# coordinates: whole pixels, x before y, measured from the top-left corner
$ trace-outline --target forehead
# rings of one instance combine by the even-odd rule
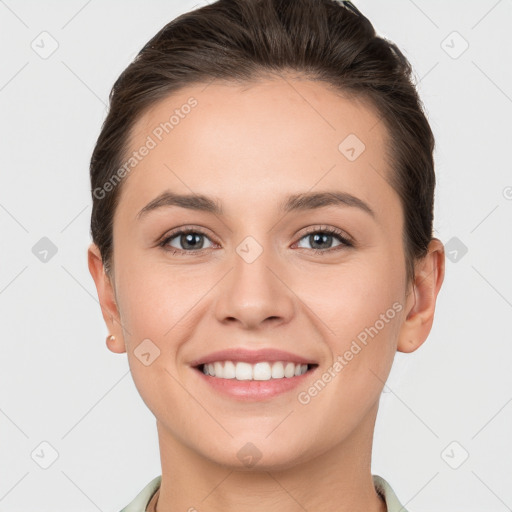
[[[145,146],[149,148],[129,172],[121,194],[134,206],[142,207],[167,185],[184,193],[205,193],[234,203],[255,204],[263,198],[279,197],[279,191],[302,192],[315,188],[341,187],[377,202],[392,192],[386,181],[387,165],[386,156],[387,132],[377,113],[368,103],[335,90],[326,83],[283,76],[245,85],[215,82],[189,86],[156,103],[139,118],[132,129],[126,158]]]

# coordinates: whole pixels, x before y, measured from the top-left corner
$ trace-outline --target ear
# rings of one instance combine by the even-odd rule
[[[88,267],[96,286],[103,318],[110,333],[115,336],[115,340],[111,340],[107,338],[107,346],[112,352],[119,353],[126,352],[123,336],[118,308],[115,297],[115,292],[110,277],[106,274],[99,249],[96,244],[92,243],[88,249]]]
[[[427,339],[432,327],[437,296],[444,279],[445,269],[445,255],[443,243],[438,238],[433,238],[428,247],[428,253],[415,266],[416,274],[407,296],[406,317],[400,331],[396,350],[407,353],[415,351]]]

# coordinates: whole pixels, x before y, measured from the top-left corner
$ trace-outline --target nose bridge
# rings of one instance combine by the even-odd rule
[[[258,242],[255,238],[248,236],[236,247],[230,260],[230,265],[232,269],[221,288],[216,307],[216,314],[219,321],[223,322],[227,320],[240,322],[246,328],[259,326],[268,319],[278,322],[284,323],[289,321],[293,312],[293,294],[282,281],[287,281],[284,277],[278,277],[284,267],[278,259],[278,254],[274,253],[269,238],[263,243]]]

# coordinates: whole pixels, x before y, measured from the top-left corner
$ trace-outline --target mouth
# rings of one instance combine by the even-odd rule
[[[225,361],[216,361],[197,365],[193,367],[205,375],[221,379],[241,381],[264,381],[286,379],[302,376],[311,371],[319,365],[315,363],[304,363],[289,361],[260,361],[253,364],[243,361],[237,361],[227,360]]]
[[[233,348],[217,351],[190,362],[190,366],[198,377],[198,386],[205,386],[212,391],[230,399],[241,401],[266,401],[291,392],[311,379],[316,369],[319,365],[314,359],[309,359],[294,353],[269,347],[256,350],[249,350],[244,347],[233,347]]]

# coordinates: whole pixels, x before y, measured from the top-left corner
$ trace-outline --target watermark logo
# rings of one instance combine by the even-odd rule
[[[262,254],[263,250],[262,246],[251,236],[247,236],[237,247],[236,250],[237,254],[248,263],[252,263]]]
[[[59,456],[59,454],[55,448],[47,441],[42,441],[31,453],[31,457],[36,464],[43,469],[47,469],[56,461]]]
[[[339,151],[350,161],[353,162],[365,151],[366,147],[364,143],[356,135],[352,133],[347,136],[338,146]]]
[[[58,48],[59,44],[55,38],[51,34],[46,31],[42,31],[31,43],[31,48],[41,59],[45,60],[49,58]]]
[[[453,263],[457,263],[468,253],[468,248],[460,239],[456,237],[452,237],[445,245],[445,249],[446,257]]]
[[[469,454],[465,448],[457,441],[452,441],[441,453],[441,457],[445,462],[449,466],[453,469],[457,469],[469,458]]]
[[[160,355],[160,350],[156,344],[149,339],[145,339],[134,349],[134,354],[140,362],[146,366],[151,365]]]
[[[136,150],[126,160],[109,179],[102,187],[98,187],[93,190],[93,194],[95,198],[100,200],[105,198],[107,194],[113,190],[123,179],[128,174],[162,141],[170,133],[191,113],[192,109],[198,105],[198,101],[192,96],[180,108],[175,110],[169,119],[154,127],[150,135],[148,135],[144,143]]]
[[[47,237],[42,237],[32,248],[32,252],[42,263],[46,263],[50,261],[55,255],[58,251],[57,246]]]
[[[247,442],[237,453],[237,458],[242,462],[244,466],[248,467],[252,467],[262,458],[262,454],[260,450],[251,442]]]
[[[402,303],[396,302],[385,313],[381,313],[378,320],[375,321],[373,325],[362,330],[352,342],[349,349],[346,350],[343,355],[338,355],[334,364],[327,369],[315,382],[315,383],[306,390],[300,392],[297,397],[298,401],[303,405],[309,404],[313,398],[317,396],[343,369],[346,366],[353,360],[356,355],[360,353],[363,347],[360,345],[367,346],[370,337],[372,340],[403,308]]]
[[[457,31],[452,31],[441,43],[441,48],[453,59],[457,59],[469,48],[469,44],[465,38]]]

